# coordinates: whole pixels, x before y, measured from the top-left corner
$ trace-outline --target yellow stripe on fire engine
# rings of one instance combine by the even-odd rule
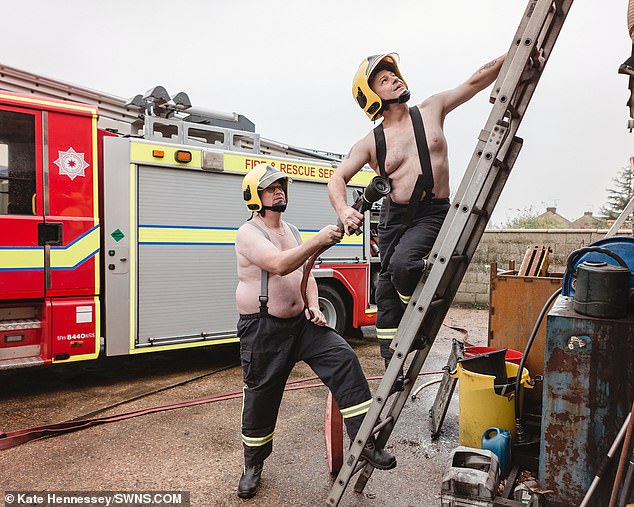
[[[363,235],[354,235],[350,236],[344,235],[342,241],[334,245],[336,247],[337,245],[352,246],[362,246],[363,242]],[[304,242],[319,232],[320,231],[300,231],[300,236]]]
[[[237,229],[219,228],[189,227],[173,227],[161,226],[139,225],[139,244],[212,245],[234,245]],[[358,236],[345,236],[339,245],[352,246],[362,246],[362,235]],[[306,241],[317,233],[317,231],[300,231],[301,241]]]
[[[34,247],[30,248],[0,248],[0,271],[17,270],[39,270],[43,269],[44,262],[43,247]]]
[[[52,247],[50,253],[51,265],[51,269],[73,269],[95,255],[99,251],[100,245],[99,226],[97,225],[65,247]]]
[[[56,270],[71,270],[98,254],[100,247],[99,224],[91,229],[65,247],[51,247],[50,254],[50,268]],[[40,270],[44,268],[44,250],[42,246],[32,248],[0,248],[0,270]]]
[[[202,157],[201,150],[196,150],[189,147],[161,145],[156,145],[143,143],[133,142],[130,147],[131,160],[137,163],[141,163],[159,165],[180,166],[200,169]],[[189,163],[178,162],[175,158],[175,153],[180,150],[189,151],[192,155],[192,159]],[[156,157],[153,155],[154,149],[163,153],[163,157]]]
[[[336,168],[329,165],[312,163],[308,161],[302,161],[284,160],[259,156],[248,156],[240,154],[228,153],[224,153],[224,171],[246,174],[249,171],[256,165],[260,163],[267,163],[279,169],[289,175],[292,179],[327,182]],[[373,172],[364,170],[356,174],[351,180],[350,184],[355,185],[367,185],[376,174]]]

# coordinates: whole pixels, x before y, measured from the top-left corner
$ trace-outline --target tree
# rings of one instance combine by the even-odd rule
[[[544,213],[539,213],[532,205],[519,211],[518,215],[506,221],[501,227],[505,229],[558,229],[569,227],[569,222],[556,214],[548,212]]]
[[[632,167],[627,166],[622,168],[612,180],[614,184],[614,188],[607,188],[608,195],[606,204],[600,208],[600,214],[606,219],[611,220],[615,220],[620,214],[630,201],[634,195],[634,172]]]

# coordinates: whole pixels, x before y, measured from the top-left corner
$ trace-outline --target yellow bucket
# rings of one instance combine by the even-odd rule
[[[485,430],[493,426],[509,430],[515,439],[515,403],[514,396],[498,395],[494,389],[494,376],[475,373],[464,368],[459,362],[454,376],[459,379],[459,429],[460,445],[475,448],[481,448],[482,437]],[[530,378],[528,370],[524,368],[522,373],[520,391],[520,407],[523,396],[523,388],[532,388],[529,382]],[[506,373],[509,378],[515,377],[519,369],[518,365],[505,361]]]

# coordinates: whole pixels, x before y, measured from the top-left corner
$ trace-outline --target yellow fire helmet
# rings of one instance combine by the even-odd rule
[[[288,183],[290,179],[287,175],[278,169],[266,163],[260,163],[253,167],[245,176],[242,183],[243,198],[249,210],[253,212],[258,212],[264,209],[268,209],[281,212],[285,211],[288,201]],[[285,196],[285,202],[270,206],[264,207],[260,198],[258,192],[267,188],[274,182],[281,180],[282,185]]]
[[[353,79],[352,92],[354,99],[372,121],[379,119],[382,115],[383,111],[389,103],[403,103],[410,99],[410,94],[406,83],[398,67],[399,57],[397,53],[389,53],[387,54],[373,55],[366,58],[362,61]],[[373,72],[380,68],[379,63],[383,67],[392,70],[404,84],[406,89],[399,98],[388,101],[382,100],[371,88],[369,82]]]

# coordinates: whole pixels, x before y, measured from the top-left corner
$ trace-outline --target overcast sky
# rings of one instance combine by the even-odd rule
[[[172,94],[185,90],[195,105],[215,110],[241,113],[255,123],[260,136],[296,146],[344,153],[373,126],[351,97],[351,80],[361,60],[372,53],[397,52],[401,57],[401,70],[417,103],[433,94],[460,84],[482,65],[508,50],[527,3],[522,0],[419,0],[350,2],[345,0],[293,1],[269,0],[216,1],[212,0],[110,0],[104,3],[81,0],[1,0],[4,23],[0,35],[0,63],[127,98],[161,83]],[[496,208],[492,223],[501,224],[525,209],[540,211],[552,205],[567,219],[576,219],[586,211],[599,212],[614,177],[634,154],[634,134],[627,131],[627,77],[616,73],[619,65],[630,53],[631,44],[626,27],[627,0],[575,1],[518,133],[525,143]],[[449,145],[452,191],[456,190],[476,144],[478,134],[490,112],[489,89],[448,115],[445,125]]]

